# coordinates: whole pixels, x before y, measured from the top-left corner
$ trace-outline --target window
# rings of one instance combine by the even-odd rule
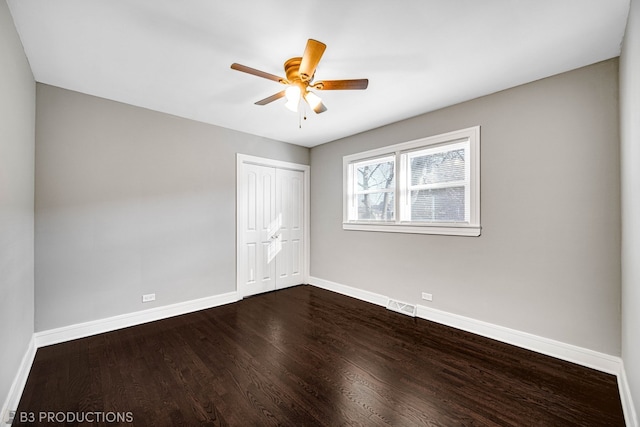
[[[387,222],[395,220],[395,156],[388,156],[381,158],[377,158],[356,162],[351,165],[353,177],[351,190],[356,208],[354,210],[354,219],[358,221],[378,221]]]
[[[344,212],[343,229],[354,230],[474,236],[480,236],[480,127],[467,129],[351,155],[344,157]]]

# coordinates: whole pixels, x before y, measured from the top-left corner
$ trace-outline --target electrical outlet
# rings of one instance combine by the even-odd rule
[[[433,298],[432,294],[424,292],[422,294],[422,298],[423,300],[432,301],[433,299]]]
[[[155,292],[150,294],[144,294],[142,297],[142,303],[154,301],[156,298]]]

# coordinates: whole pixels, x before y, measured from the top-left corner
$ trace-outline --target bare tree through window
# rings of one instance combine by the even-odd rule
[[[382,161],[378,163],[370,163],[359,166],[357,168],[358,218],[362,220],[387,221],[395,219],[395,202],[394,198],[395,180],[395,161]]]

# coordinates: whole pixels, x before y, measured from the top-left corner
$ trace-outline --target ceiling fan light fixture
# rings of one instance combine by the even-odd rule
[[[287,102],[285,105],[288,109],[294,112],[297,112],[301,96],[301,92],[299,87],[295,85],[291,85],[286,89],[285,94],[286,99],[287,97]]]
[[[285,94],[286,97],[288,101],[296,101],[296,102],[300,100],[301,92],[299,87],[295,85],[291,85],[286,89]]]
[[[319,97],[315,94],[313,92],[307,91],[305,95],[305,99],[311,108],[315,110],[321,103],[322,101],[320,97]]]
[[[324,90],[362,90],[367,88],[369,79],[356,79],[328,80],[313,82],[317,66],[326,48],[325,44],[316,40],[308,39],[306,47],[302,57],[292,57],[284,63],[286,78],[281,77],[262,71],[236,63],[231,64],[232,69],[274,81],[286,86],[284,90],[254,103],[263,106],[282,98],[287,97],[286,108],[294,112],[299,112],[300,104],[303,99],[317,115],[328,110],[319,97],[309,89]]]
[[[285,105],[286,108],[293,112],[297,112],[298,110],[299,101],[297,102],[289,100]]]

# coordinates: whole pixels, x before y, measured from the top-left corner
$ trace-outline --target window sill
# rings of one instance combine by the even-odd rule
[[[401,224],[367,223],[346,222],[342,224],[344,230],[362,231],[387,232],[417,234],[449,235],[454,236],[465,236],[476,237],[481,235],[481,227],[477,225],[460,224],[443,226],[439,225],[422,224],[418,225]]]

